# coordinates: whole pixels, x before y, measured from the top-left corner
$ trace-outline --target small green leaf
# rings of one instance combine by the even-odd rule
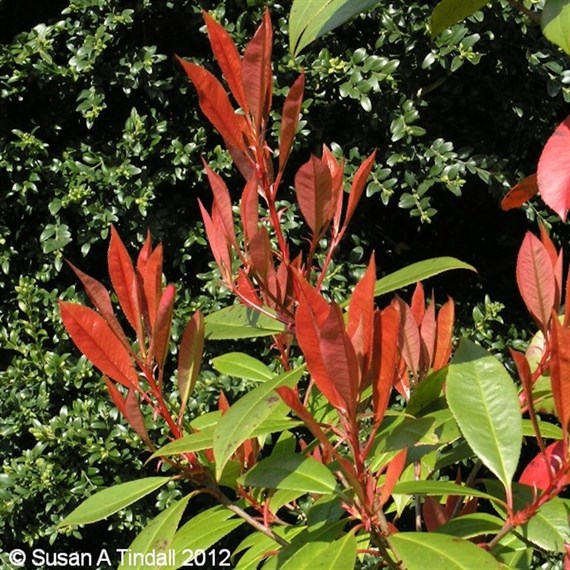
[[[101,491],[88,498],[63,520],[59,523],[58,527],[73,525],[89,524],[106,518],[154,491],[169,481],[170,477],[149,477],[117,485]]]
[[[152,520],[148,524],[130,545],[122,560],[119,570],[146,570],[150,567],[145,563],[145,556],[150,553],[158,566],[162,567],[168,563],[171,551],[170,546],[181,518],[189,500],[193,494],[191,494],[175,503]]]
[[[206,334],[206,339],[215,340],[253,338],[274,335],[284,331],[286,326],[275,318],[269,316],[242,305],[234,305],[212,313],[205,318]]]
[[[414,416],[423,415],[439,397],[446,379],[447,373],[447,367],[431,374],[421,381],[415,388],[412,393],[406,409],[406,413]]]
[[[523,537],[545,550],[556,552],[564,552],[564,543],[570,543],[570,505],[569,501],[558,498],[554,498],[543,505],[537,513],[533,516],[529,522],[520,529],[520,533]]]
[[[472,513],[451,520],[437,529],[436,532],[455,536],[467,539],[487,534],[495,534],[500,531],[504,525],[504,521],[496,516],[485,513]]]
[[[376,281],[373,295],[377,296],[389,293],[450,270],[461,269],[476,271],[474,267],[470,265],[452,257],[439,257],[417,262],[388,275]]]
[[[493,556],[469,541],[453,536],[437,533],[398,532],[390,537],[389,541],[401,559],[406,570],[444,569],[449,570],[498,570],[500,565]]]
[[[546,0],[541,15],[541,26],[544,34],[547,39],[560,47],[568,54],[570,54],[570,0]]]
[[[517,467],[522,445],[522,421],[518,396],[515,384],[502,364],[484,349],[470,341],[463,339],[449,366],[446,394],[449,406],[467,442],[486,467],[492,471],[503,484],[510,495],[512,478]]]
[[[244,379],[261,382],[272,379],[275,375],[272,370],[259,360],[241,352],[231,352],[212,359],[212,365],[220,373]]]
[[[543,438],[550,439],[561,440],[563,436],[562,433],[562,429],[558,426],[545,421],[538,421],[539,430]],[[523,419],[522,422],[523,436],[531,437],[535,437],[535,433],[530,419]]]
[[[263,488],[284,489],[295,491],[301,491],[305,493],[314,493],[329,494],[334,493],[337,485],[335,477],[328,468],[311,457],[306,457],[299,454],[291,454],[287,455],[277,454],[264,459],[258,463],[242,477],[243,485]]]
[[[454,496],[464,496],[484,498],[493,501],[499,500],[494,496],[470,487],[463,486],[452,482],[443,481],[415,480],[413,481],[406,481],[398,483],[393,490],[393,494],[414,495],[445,496],[451,495]]]
[[[470,16],[488,4],[489,0],[441,0],[433,10],[430,20],[430,25],[432,38],[436,37],[440,32]]]
[[[153,453],[148,460],[158,457],[168,456],[199,451],[206,449],[212,448],[213,442],[214,426],[212,425],[201,431],[184,436],[167,444]]]
[[[222,416],[215,429],[213,450],[216,461],[216,477],[219,478],[223,470],[225,464],[241,443],[252,436],[257,429],[267,420],[282,402],[279,396],[274,389],[281,386],[293,387],[300,379],[306,367],[302,366],[292,371],[287,372],[260,385],[233,404],[227,412]]]

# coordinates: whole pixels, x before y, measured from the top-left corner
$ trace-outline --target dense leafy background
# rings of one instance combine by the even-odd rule
[[[209,200],[200,160],[203,156],[230,181],[237,182],[218,138],[198,113],[196,95],[174,60],[175,53],[213,67],[199,9],[212,10],[241,46],[253,34],[265,2],[255,0],[224,2],[180,0],[91,0],[22,2],[0,1],[0,261],[0,386],[0,456],[4,459],[0,476],[0,549],[6,551],[25,544],[45,547],[56,539],[55,523],[96,488],[132,479],[143,469],[144,456],[109,404],[101,381],[71,346],[59,321],[55,300],[79,296],[64,257],[102,280],[109,225],[114,222],[131,248],[141,242],[147,229],[165,245],[167,277],[181,286],[177,333],[185,317],[199,305],[207,312],[228,302],[210,265],[195,199]],[[527,322],[514,288],[515,253],[525,228],[538,216],[550,216],[538,205],[521,212],[500,212],[497,202],[508,186],[535,169],[540,150],[549,134],[566,115],[570,92],[570,68],[567,57],[543,38],[539,30],[504,2],[429,40],[427,24],[434,2],[398,0],[372,11],[310,45],[295,62],[287,52],[287,3],[269,2],[275,29],[276,99],[278,103],[302,66],[307,70],[307,86],[302,127],[290,172],[325,142],[347,158],[349,172],[374,148],[378,148],[378,163],[330,283],[331,295],[342,296],[358,275],[373,248],[382,273],[433,255],[453,255],[478,267],[479,277],[458,274],[435,281],[440,295],[451,294],[458,300],[462,326],[482,343],[499,351],[505,343],[525,339]],[[153,498],[90,531],[90,544],[123,548],[157,506]],[[193,414],[209,405],[221,384],[230,395],[240,388],[233,379],[205,371],[192,407]],[[567,242],[569,229],[554,225],[554,236]],[[57,536],[61,551],[80,537]],[[302,231],[292,214],[286,220],[291,233]],[[168,488],[157,495],[163,504],[176,493]]]

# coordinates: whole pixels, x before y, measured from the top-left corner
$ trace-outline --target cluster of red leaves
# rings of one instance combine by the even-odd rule
[[[520,292],[528,310],[536,322],[544,339],[538,364],[532,367],[527,355],[511,350],[511,355],[515,363],[522,387],[521,404],[523,411],[527,411],[533,421],[540,449],[539,453],[526,467],[520,477],[519,482],[535,488],[535,500],[523,510],[513,516],[513,524],[521,524],[529,520],[544,503],[557,496],[570,481],[569,429],[570,424],[570,308],[568,301],[570,294],[570,273],[567,278],[565,290],[566,306],[563,315],[559,316],[561,310],[563,283],[563,253],[558,251],[542,225],[540,239],[529,232],[525,237],[518,254],[516,274]],[[556,414],[561,424],[563,439],[545,447],[537,425],[535,408],[540,409],[540,402],[535,402],[534,385],[544,375],[549,375]]]
[[[111,238],[108,253],[108,269],[112,284],[123,314],[136,336],[136,342],[132,344],[114,312],[109,294],[103,284],[70,265],[82,283],[96,311],[82,305],[60,301],[60,311],[64,325],[77,347],[102,373],[113,402],[135,431],[150,449],[154,449],[147,432],[141,406],[142,401],[151,406],[155,417],[162,416],[175,439],[182,435],[182,422],[188,399],[198,376],[204,346],[204,322],[200,313],[196,312],[186,326],[181,339],[177,373],[180,405],[176,419],[172,416],[163,398],[164,367],[169,345],[176,288],[171,284],[164,286],[162,282],[163,249],[161,245],[153,249],[148,235],[134,266],[124,245],[115,229],[111,227]],[[189,455],[191,468],[199,468]]]

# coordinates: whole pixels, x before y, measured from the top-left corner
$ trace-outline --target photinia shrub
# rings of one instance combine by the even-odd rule
[[[156,460],[158,475],[125,483],[94,494],[61,522],[61,526],[89,524],[107,517],[174,480],[185,496],[159,514],[133,542],[127,551],[142,558],[150,552],[160,568],[178,568],[207,553],[212,566],[231,564],[211,548],[239,526],[249,524],[250,532],[234,549],[230,562],[237,568],[351,568],[360,563],[393,568],[529,568],[534,550],[563,553],[569,549],[568,499],[560,498],[569,478],[570,372],[570,308],[562,302],[569,294],[570,278],[563,282],[563,260],[544,228],[524,238],[517,261],[517,280],[523,301],[539,329],[525,354],[511,350],[520,387],[497,358],[466,338],[454,349],[454,301],[437,304],[433,293],[427,296],[421,280],[450,269],[474,269],[458,260],[444,256],[420,262],[378,280],[374,255],[346,303],[336,304],[323,294],[336,251],[360,200],[375,157],[368,156],[346,185],[342,164],[325,145],[321,157],[311,156],[293,176],[297,206],[308,229],[301,246],[289,239],[277,201],[299,119],[304,89],[303,74],[294,82],[284,102],[278,143],[268,140],[272,104],[271,25],[268,13],[241,56],[227,32],[209,14],[204,14],[213,52],[231,94],[210,72],[190,62],[178,59],[198,92],[200,108],[220,134],[244,182],[237,209],[222,177],[205,164],[214,201],[209,209],[200,203],[206,234],[224,285],[236,296],[237,304],[206,316],[196,311],[181,336],[176,370],[170,370],[169,353],[175,287],[162,283],[163,246],[153,246],[150,234],[133,263],[116,230],[112,228],[108,256],[109,276],[124,319],[114,313],[112,298],[103,285],[73,266],[95,309],[60,301],[61,320],[78,348],[102,373],[112,400]],[[221,371],[259,384],[233,403],[221,391],[217,410],[191,419],[186,408],[199,376],[205,340],[270,337],[281,367],[274,370],[253,356],[234,352],[217,357],[212,364]],[[155,423],[162,422],[170,433],[169,442],[155,441],[145,419],[149,407]],[[396,296],[376,308],[374,298],[416,283],[410,302]],[[204,493],[219,503],[196,514],[193,499]],[[520,458],[524,440],[534,451],[530,461]],[[127,556],[120,567],[132,567]]]

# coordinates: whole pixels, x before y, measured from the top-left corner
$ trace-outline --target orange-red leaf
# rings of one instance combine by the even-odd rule
[[[570,328],[561,325],[555,313],[552,318],[551,335],[551,349],[550,370],[551,382],[553,397],[559,421],[565,435],[568,433],[570,424]]]
[[[250,242],[249,249],[252,267],[260,282],[264,284],[267,283],[270,272],[274,270],[271,251],[271,245],[268,233],[266,227],[261,226],[253,236]]]
[[[401,320],[399,311],[396,305],[391,305],[381,311],[377,311],[375,316],[374,361],[375,379],[373,379],[374,422],[378,424],[383,418],[389,403],[395,379],[400,356],[398,348],[400,325]]]
[[[181,418],[186,407],[188,399],[193,390],[200,370],[204,344],[205,328],[204,320],[200,311],[196,311],[186,326],[181,339],[178,357],[177,379],[179,395],[181,403],[179,417]]]
[[[332,215],[331,201],[332,195],[332,182],[330,170],[325,163],[315,156],[311,156],[308,162],[301,166],[295,177],[295,189],[300,209],[302,214],[310,228],[313,234],[314,239],[317,239],[320,235],[323,228],[330,222]]]
[[[346,215],[344,221],[344,226],[348,225],[353,215],[360,200],[369,176],[375,161],[376,151],[374,151],[369,157],[365,159],[355,174],[352,183],[349,196]]]
[[[258,133],[262,122],[267,116],[271,107],[272,83],[271,53],[272,49],[272,31],[269,13],[266,9],[262,24],[260,25],[251,41],[247,44],[242,61],[242,80],[246,99]]]
[[[529,200],[538,193],[537,174],[535,173],[528,176],[521,181],[508,191],[501,201],[501,208],[506,211],[517,208]]]
[[[157,310],[162,290],[162,278],[163,250],[162,245],[159,244],[152,253],[145,264],[142,272],[139,270],[142,279],[144,292],[149,318],[149,325],[151,329],[155,326]]]
[[[290,89],[284,103],[281,119],[281,128],[279,140],[279,173],[284,170],[293,142],[300,115],[304,91],[304,83],[305,79],[304,72],[302,72]]]
[[[124,417],[139,436],[149,447],[153,448],[153,446],[148,435],[143,415],[140,408],[140,403],[135,390],[133,388],[129,388],[125,400],[125,408]]]
[[[227,242],[234,246],[236,249],[238,248],[235,234],[233,218],[232,203],[228,188],[222,178],[216,173],[204,162],[204,165],[210,186],[214,197],[214,201],[219,212]]]
[[[403,471],[406,464],[407,454],[407,449],[402,449],[389,464],[386,473],[386,475],[380,496],[380,504],[383,506],[388,501],[397,482]]]
[[[545,448],[545,454],[539,452],[525,468],[519,479],[519,483],[545,490],[549,487],[552,480],[551,474],[556,475],[560,470],[566,460],[565,455],[565,446],[563,441],[556,441]],[[566,475],[566,482],[570,478]]]
[[[400,338],[402,353],[405,362],[408,369],[414,377],[417,377],[419,367],[421,351],[421,341],[419,328],[416,322],[415,318],[409,305],[399,298],[400,309],[402,321],[402,325],[400,331]]]
[[[241,71],[241,59],[235,44],[225,29],[206,12],[203,13],[207,28],[211,46],[215,57],[233,96],[240,107],[247,113],[248,108],[243,87]]]
[[[547,250],[540,240],[531,233],[527,232],[518,254],[516,272],[517,283],[522,297],[527,308],[544,332],[548,326],[555,301],[556,287],[553,267]]]
[[[356,410],[359,379],[356,355],[344,328],[344,322],[341,309],[335,304],[329,305],[303,278],[298,277],[298,286],[300,291],[299,302],[295,317],[295,321],[298,343],[305,356],[308,368],[318,388],[333,406],[345,411],[351,418]]]
[[[222,85],[211,73],[197,65],[178,58],[179,62],[194,85],[197,91],[201,110],[223,138],[228,146],[245,152],[246,148],[243,139],[246,124],[244,117],[236,114]]]
[[[448,297],[448,301],[440,308],[437,317],[435,349],[432,366],[433,370],[439,370],[448,364],[452,349],[454,318],[454,300]]]
[[[563,222],[566,222],[567,213],[570,208],[570,115],[559,125],[553,134],[548,140],[541,154],[538,165],[537,179],[541,197],[546,204],[559,215]]]
[[[227,282],[231,282],[231,261],[228,244],[223,230],[215,224],[200,200],[198,200],[199,206],[204,224],[205,229],[209,244],[223,279]]]
[[[138,385],[138,377],[131,361],[129,353],[104,319],[97,313],[91,309],[81,305],[60,301],[59,306],[63,323],[75,344],[93,365],[110,378],[128,387]]]
[[[148,354],[153,357],[161,369],[163,367],[169,343],[174,301],[176,290],[174,286],[170,284],[165,287],[160,300],[157,312],[156,322],[152,332],[151,346]]]
[[[257,231],[259,223],[259,200],[257,179],[253,176],[246,184],[242,193],[240,205],[240,215],[245,236],[247,240],[251,240]]]
[[[357,355],[362,373],[366,372],[369,366],[372,348],[374,317],[374,288],[376,277],[376,268],[374,256],[372,255],[366,272],[353,291],[350,301],[348,312],[347,332]]]
[[[344,160],[338,161],[330,150],[326,145],[323,145],[322,161],[327,165],[331,174],[332,184],[332,190],[331,195],[333,215],[333,223],[334,233],[337,234],[340,232],[340,222],[344,200],[343,182],[344,174]]]
[[[431,496],[425,496],[422,511],[424,521],[426,528],[429,532],[435,532],[440,527],[448,522],[449,518],[445,510],[444,506]]]
[[[111,280],[114,289],[117,295],[121,308],[133,328],[137,333],[138,338],[142,338],[141,321],[141,317],[139,303],[138,283],[132,262],[124,245],[115,228],[111,225],[111,236],[108,254],[108,267]]]

